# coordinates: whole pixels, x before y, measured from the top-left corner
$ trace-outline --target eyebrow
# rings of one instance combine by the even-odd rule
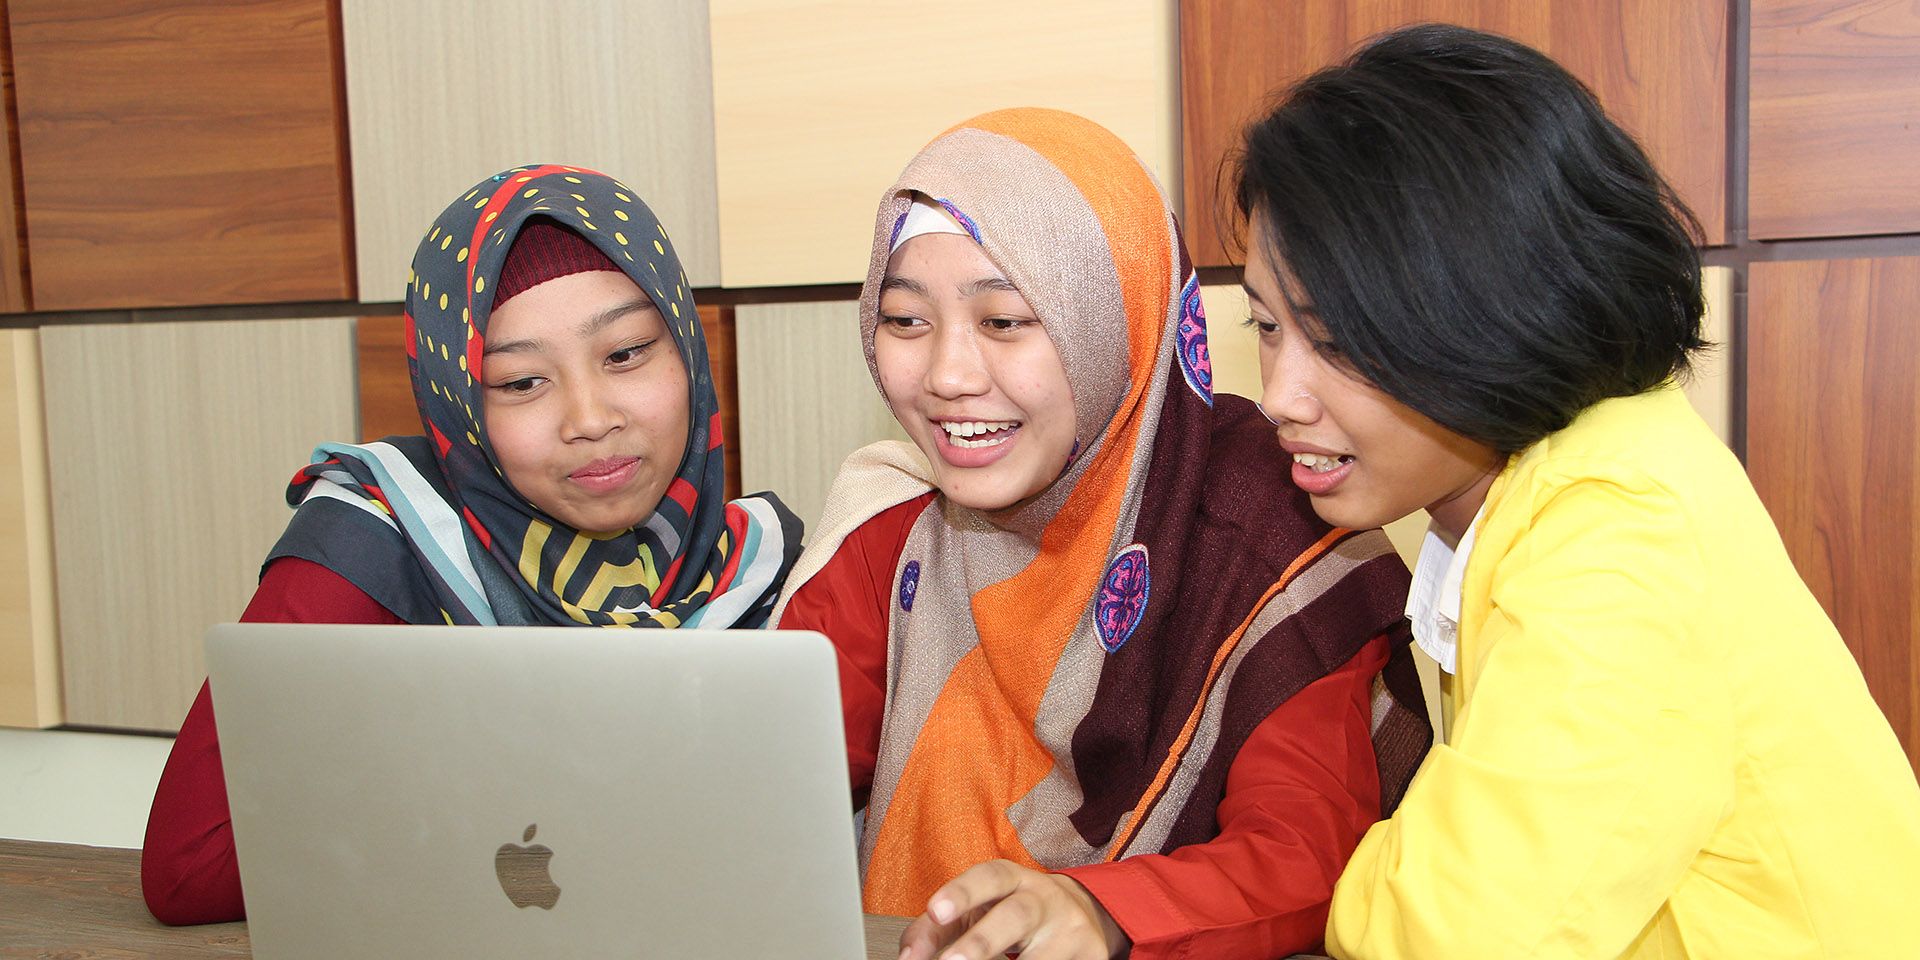
[[[988,291],[1018,293],[1018,288],[1010,281],[1003,277],[994,276],[980,278],[958,285],[957,290],[963,298],[972,298]],[[924,297],[931,297],[930,292],[926,286],[918,281],[908,277],[897,275],[887,275],[883,280],[880,288],[882,292],[895,289],[903,289]]]
[[[1300,315],[1318,316],[1317,308],[1310,303],[1304,303],[1296,302],[1288,291],[1283,286],[1280,292],[1283,303],[1292,314]],[[1243,280],[1240,286],[1251,302],[1257,303],[1264,307],[1269,305],[1263,297],[1250,285]]]
[[[612,306],[590,317],[577,328],[577,335],[583,339],[594,335],[620,319],[633,313],[650,310],[657,310],[651,300],[641,297]],[[482,357],[503,354],[545,352],[548,348],[547,342],[537,337],[516,340],[488,343]]]

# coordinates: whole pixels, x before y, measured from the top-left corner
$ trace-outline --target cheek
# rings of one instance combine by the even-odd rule
[[[509,483],[524,494],[529,482],[537,480],[540,475],[537,468],[551,452],[548,444],[542,442],[541,417],[536,405],[500,406],[483,405],[483,416],[488,432],[488,440],[496,460]]]
[[[876,335],[875,350],[875,364],[884,398],[891,407],[900,408],[909,403],[917,396],[924,381],[924,351],[918,343],[898,340],[881,333]]]

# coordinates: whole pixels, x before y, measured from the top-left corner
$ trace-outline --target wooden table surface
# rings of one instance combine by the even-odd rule
[[[139,889],[139,851],[0,839],[0,958],[47,958],[51,960],[88,960],[92,958],[250,958],[251,950],[245,922],[172,928],[162,925],[147,912]],[[898,956],[898,937],[907,922],[904,918],[866,916],[867,957],[871,960],[893,960]]]

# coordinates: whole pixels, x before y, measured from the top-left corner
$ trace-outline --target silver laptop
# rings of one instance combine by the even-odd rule
[[[764,631],[593,631],[581,629],[233,624],[209,632],[207,655],[253,949],[260,958],[575,956],[669,958],[781,956],[852,960],[865,956],[835,655],[817,633]]]

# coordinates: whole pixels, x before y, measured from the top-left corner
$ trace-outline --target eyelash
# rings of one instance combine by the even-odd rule
[[[656,339],[643,342],[611,352],[607,359],[617,366],[625,365],[643,357],[657,343]],[[622,354],[633,354],[625,361],[613,359]]]

